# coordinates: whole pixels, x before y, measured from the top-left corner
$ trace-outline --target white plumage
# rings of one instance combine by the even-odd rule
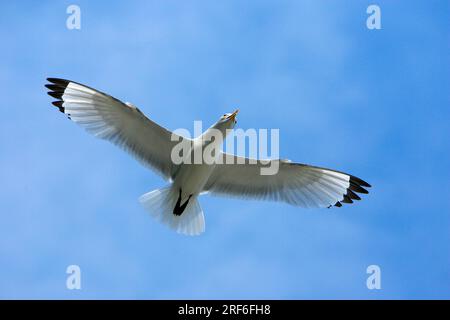
[[[256,161],[220,152],[217,157],[222,157],[220,164],[175,164],[171,158],[171,151],[181,138],[187,140],[192,146],[191,153],[195,148],[204,148],[204,137],[209,134],[211,129],[217,129],[223,132],[234,127],[237,111],[231,114],[226,114],[201,136],[193,140],[177,136],[149,119],[136,107],[130,103],[124,103],[114,97],[73,81],[48,77],[47,88],[51,90],[47,93],[57,99],[53,104],[72,120],[97,137],[108,140],[128,151],[144,164],[153,169],[172,184],[167,187],[150,192],[140,197],[140,202],[155,218],[181,234],[198,235],[205,230],[204,216],[198,201],[198,195],[207,192],[212,194],[253,199],[280,201],[306,208],[340,206],[344,203],[350,203],[361,198],[355,193],[368,193],[364,187],[371,187],[368,183],[351,175],[333,170],[291,162],[286,160],[270,160],[278,162],[279,170],[275,175],[260,175],[260,168],[269,166],[267,162]]]

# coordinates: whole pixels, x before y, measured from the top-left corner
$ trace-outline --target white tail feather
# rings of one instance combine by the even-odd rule
[[[183,213],[178,216],[173,213],[173,210],[176,204],[179,195],[177,191],[169,187],[166,188],[158,189],[142,195],[139,199],[140,202],[147,211],[159,221],[168,226],[172,229],[179,233],[187,235],[198,235],[205,231],[205,224],[203,212],[198,201],[197,197],[190,198],[189,202]]]

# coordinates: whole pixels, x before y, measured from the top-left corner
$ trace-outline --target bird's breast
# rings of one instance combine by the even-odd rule
[[[204,186],[208,180],[214,168],[214,164],[210,165],[206,164],[183,164],[180,169],[179,172],[174,181],[174,187],[181,188],[183,192],[183,196],[194,195],[198,195],[202,191]]]
[[[174,180],[174,187],[182,189],[183,196],[197,195],[202,191],[204,186],[208,180],[215,166],[214,162],[209,159],[205,159],[205,153],[209,148],[213,147],[217,149],[219,145],[220,141],[214,141],[210,144],[204,144],[202,139],[195,139],[193,146],[188,157],[191,160],[187,163],[183,163],[180,168],[177,175]]]

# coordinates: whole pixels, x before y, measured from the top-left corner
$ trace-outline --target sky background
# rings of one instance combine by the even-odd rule
[[[368,30],[366,25],[368,1],[187,1],[127,1],[114,4],[90,1],[3,1],[0,6],[0,86],[2,93],[0,129],[0,298],[78,298],[174,299],[178,298],[359,299],[387,299],[450,298],[450,123],[450,56],[450,1],[377,1],[382,13],[382,30]],[[328,210],[307,210],[283,204],[203,196],[199,199],[206,217],[206,232],[197,238],[178,235],[153,219],[136,201],[140,195],[167,184],[117,147],[89,135],[52,107],[44,86],[46,77],[68,78],[92,86],[138,106],[145,114],[168,129],[193,128],[194,119],[211,125],[224,113],[239,107],[238,128],[280,128],[280,157],[350,172],[372,184],[371,193],[357,204]],[[66,289],[66,268],[73,263],[81,267],[82,290]],[[66,29],[66,8],[72,3],[81,7],[81,30]],[[381,267],[381,290],[366,289],[366,267],[374,264]]]

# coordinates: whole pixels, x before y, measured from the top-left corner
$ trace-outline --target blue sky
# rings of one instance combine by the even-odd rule
[[[450,230],[449,57],[450,6],[448,1],[377,1],[382,13],[382,30],[367,30],[366,23],[368,1],[135,1],[106,4],[90,1],[2,2],[0,13],[0,84],[3,94],[0,122],[0,215],[0,298],[115,298],[160,299],[164,298],[377,299],[450,298]],[[206,233],[199,237],[185,237],[172,232],[152,219],[136,201],[142,193],[164,186],[165,182],[115,146],[90,136],[52,107],[43,84],[48,76],[73,79],[134,103],[148,116],[169,129],[192,128],[195,119],[212,125],[220,115],[240,107],[239,128],[280,128],[280,157],[350,172],[373,184],[372,192],[356,205],[330,210],[307,210],[278,203],[250,201],[203,196],[200,201],[206,217]],[[82,274],[82,290],[66,290],[66,266],[79,264]],[[66,7],[72,3],[81,7],[81,30],[66,29]],[[366,267],[373,264],[380,265],[382,290],[366,289]]]

